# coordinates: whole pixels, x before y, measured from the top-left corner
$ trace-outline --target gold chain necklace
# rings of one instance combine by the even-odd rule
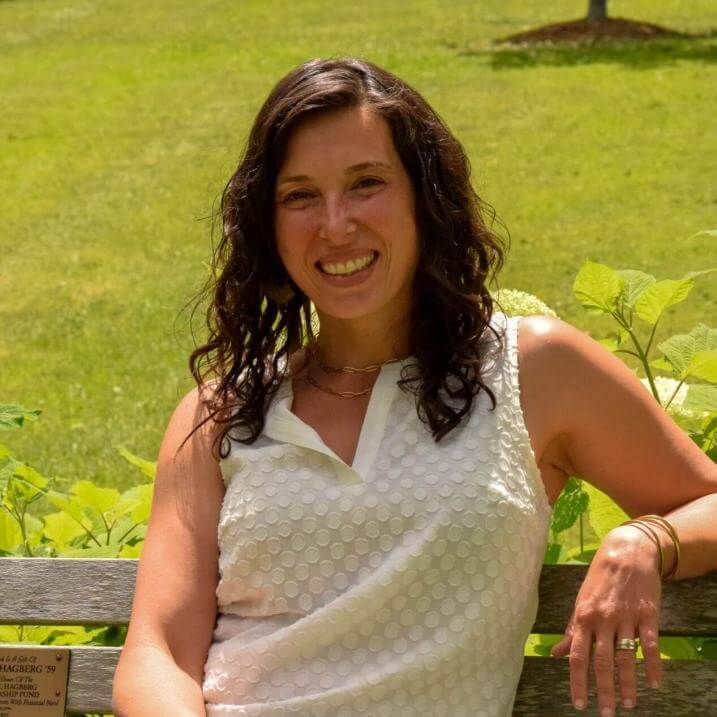
[[[328,367],[322,362],[315,349],[315,344],[310,344],[307,348],[307,357],[304,366],[307,369],[305,378],[310,384],[323,391],[337,396],[349,398],[368,394],[372,389],[372,387],[360,392],[342,391],[336,391],[317,382],[308,374],[308,364],[313,356],[316,356],[319,365],[324,371],[329,372],[362,373],[378,370],[383,365],[398,362],[402,360],[398,358],[389,360],[381,364],[373,364],[363,368],[349,366],[338,368]]]

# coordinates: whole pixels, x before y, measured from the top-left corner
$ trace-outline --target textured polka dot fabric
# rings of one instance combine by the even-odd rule
[[[204,670],[203,691],[208,717],[230,716],[393,717],[510,717],[524,659],[524,645],[537,616],[539,579],[552,513],[530,443],[519,401],[517,334],[520,319],[495,312],[490,323],[505,335],[502,351],[491,331],[484,376],[499,402],[494,412],[484,390],[475,400],[472,413],[437,444],[417,415],[414,394],[404,393],[396,383],[409,359],[382,366],[372,390],[353,465],[348,467],[321,439],[316,431],[290,412],[293,397],[290,379],[284,378],[269,407],[264,432],[251,447],[233,440],[231,453],[220,464],[226,488],[218,526],[220,580],[216,591],[219,613]]]

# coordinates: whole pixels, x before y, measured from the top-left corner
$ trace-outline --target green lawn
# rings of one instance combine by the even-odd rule
[[[117,444],[154,461],[169,417],[180,396],[193,385],[186,362],[193,345],[185,305],[202,284],[210,254],[210,217],[223,187],[235,167],[253,117],[273,84],[292,67],[313,56],[361,55],[389,68],[421,91],[453,129],[470,154],[477,192],[493,206],[510,231],[511,247],[499,286],[534,292],[563,317],[600,338],[612,323],[586,315],[570,290],[579,266],[588,259],[669,278],[717,264],[714,238],[694,233],[717,226],[717,135],[714,131],[717,38],[601,48],[496,52],[489,47],[491,38],[583,14],[587,0],[476,0],[381,2],[279,2],[177,1],[91,3],[86,0],[7,0],[0,2],[0,214],[3,222],[0,237],[0,401],[44,410],[40,421],[0,439],[44,474],[88,479],[125,488],[139,475],[112,447]],[[710,0],[612,1],[612,15],[653,21],[684,31],[705,32],[717,26],[717,6]],[[690,328],[697,321],[715,322],[717,279],[707,274],[686,302],[672,309],[656,339]],[[204,336],[200,311],[193,322],[198,340]]]

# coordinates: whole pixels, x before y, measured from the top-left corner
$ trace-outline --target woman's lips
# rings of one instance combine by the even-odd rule
[[[330,276],[351,276],[346,274],[333,274],[324,270],[321,266],[321,262],[317,260],[315,265],[319,270],[322,274]],[[357,273],[371,266],[378,258],[379,252],[375,250],[372,250],[372,255],[373,257],[370,262],[359,270],[353,273]],[[328,264],[335,263],[348,263],[348,261],[344,262],[324,262]],[[361,256],[356,258],[362,258],[366,255]]]
[[[380,254],[376,252],[375,258],[366,266],[359,270],[347,275],[336,275],[325,272],[319,267],[317,261],[317,268],[319,273],[322,277],[323,281],[329,285],[337,287],[348,287],[360,284],[369,279],[373,273],[380,260]]]

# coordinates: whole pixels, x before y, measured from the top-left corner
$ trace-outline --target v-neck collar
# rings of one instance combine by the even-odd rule
[[[400,377],[401,367],[415,357],[407,357],[397,362],[381,365],[378,376],[372,387],[353,461],[350,466],[326,444],[315,429],[297,416],[290,410],[293,402],[293,390],[291,378],[286,373],[266,413],[264,434],[273,439],[308,448],[324,454],[333,460],[338,476],[347,482],[356,483],[365,482],[372,467],[381,441],[383,437],[390,407],[398,387],[396,382]],[[284,357],[281,373],[285,371],[286,361]]]

